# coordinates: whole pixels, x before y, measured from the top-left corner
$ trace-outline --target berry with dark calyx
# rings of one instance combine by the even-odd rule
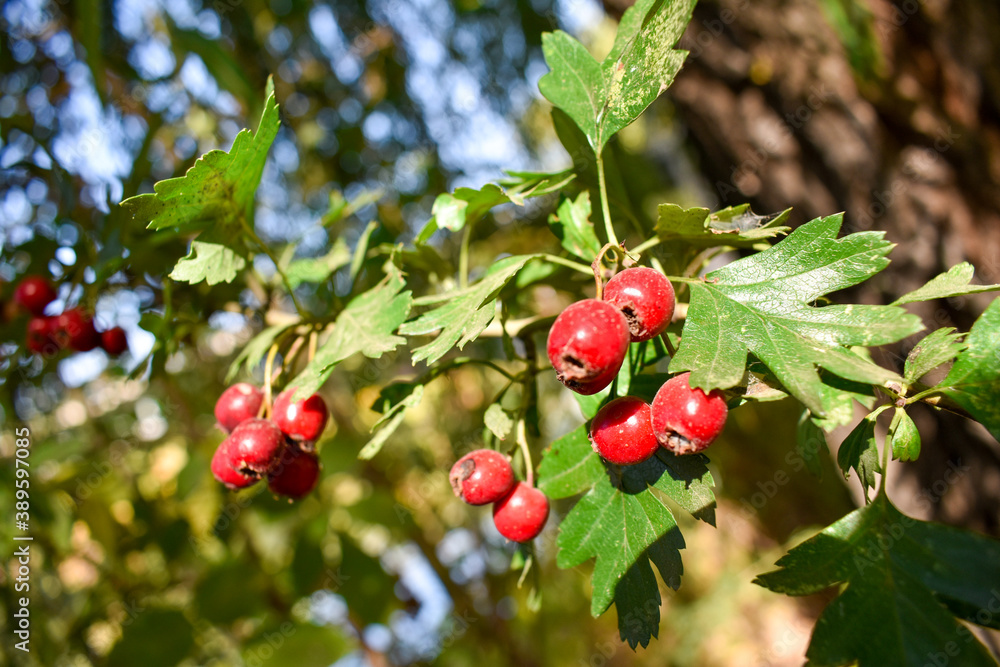
[[[269,420],[255,418],[242,421],[228,437],[234,468],[245,474],[253,473],[263,475],[273,470],[278,463],[285,446],[285,438],[279,428]]]
[[[245,474],[236,469],[237,462],[234,457],[231,439],[227,438],[219,446],[212,457],[211,466],[211,471],[216,480],[233,490],[245,488],[257,482],[259,478],[256,474]]]
[[[65,311],[55,318],[56,336],[64,347],[68,347],[76,351],[85,352],[90,351],[98,347],[101,342],[101,338],[96,329],[90,316],[79,308],[74,308]]]
[[[30,275],[22,279],[15,289],[14,296],[14,301],[35,316],[43,316],[46,307],[56,298],[56,293],[49,281],[40,276]]]
[[[592,395],[607,387],[616,376],[626,356],[630,339],[628,324],[623,314],[615,307],[608,303],[594,299],[587,299],[572,304],[557,317],[550,330],[547,345],[548,357],[556,371],[558,380],[571,390],[583,395]]]
[[[515,542],[525,542],[534,538],[542,531],[549,514],[549,501],[542,492],[524,482],[518,482],[508,495],[494,504],[493,511],[494,524],[501,535]]]
[[[516,481],[511,466],[506,457],[493,450],[480,449],[469,453],[459,459],[451,469],[449,480],[456,496],[471,505],[483,505],[498,501],[511,491]]]
[[[287,446],[277,465],[268,475],[268,487],[273,493],[297,500],[309,494],[316,485],[320,475],[320,464],[318,456],[312,452],[305,452],[294,446]]]
[[[295,390],[289,389],[278,395],[274,402],[272,410],[272,419],[285,435],[297,442],[313,442],[319,438],[326,426],[329,416],[328,408],[322,398],[318,394],[314,394],[301,401],[291,401]]]
[[[62,348],[55,336],[54,323],[54,318],[48,317],[33,317],[29,322],[27,326],[26,341],[26,348],[31,352],[37,354],[54,353]]]
[[[124,331],[121,327],[115,327],[101,333],[101,346],[110,356],[118,356],[128,349],[128,345],[126,335]]]
[[[238,383],[227,388],[220,396],[214,408],[214,414],[219,425],[225,432],[229,433],[244,421],[257,417],[264,398],[263,392],[258,388],[248,383]]]
[[[651,339],[663,332],[671,322],[675,306],[675,297],[674,290],[669,280],[660,272],[648,267],[635,267],[624,270],[612,277],[605,286],[603,296],[604,300],[620,309],[627,320],[632,342],[639,342]]]
[[[689,385],[690,372],[675,376],[664,383],[658,391],[651,406],[653,432],[661,445],[675,454],[681,455],[700,452],[710,445],[724,428],[728,410],[723,394],[716,389],[706,395],[701,389],[693,388]]]
[[[660,446],[653,432],[651,422],[651,410],[649,405],[637,397],[627,396],[615,399],[601,408],[591,422],[589,436],[594,450],[608,462],[620,465],[632,465],[640,463],[653,456]]]

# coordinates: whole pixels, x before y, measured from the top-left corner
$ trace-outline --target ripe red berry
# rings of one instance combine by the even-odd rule
[[[295,390],[286,390],[277,396],[274,402],[272,410],[272,419],[285,435],[294,441],[303,442],[313,442],[319,438],[326,426],[329,416],[326,404],[318,394],[314,394],[303,400],[293,402],[291,399]]]
[[[14,301],[35,316],[42,316],[47,305],[56,298],[56,292],[47,280],[41,276],[31,275],[22,279],[15,289],[14,296]]]
[[[493,505],[493,517],[496,528],[505,538],[518,542],[525,542],[534,538],[542,531],[549,514],[549,501],[542,492],[524,482],[518,482],[508,495]]]
[[[55,318],[55,336],[64,347],[69,347],[74,350],[84,352],[92,350],[100,345],[101,338],[94,326],[92,319],[86,312],[79,308],[74,308],[65,311]]]
[[[652,339],[666,329],[672,318],[675,306],[675,296],[673,288],[668,279],[660,272],[648,267],[633,267],[625,270],[612,277],[605,286],[603,296],[604,300],[620,309],[627,319],[632,343]]]
[[[55,336],[54,323],[54,318],[48,317],[33,317],[29,322],[27,326],[26,341],[26,348],[31,352],[37,354],[53,354],[58,352],[61,347]]]
[[[594,299],[587,299],[572,304],[557,317],[550,331],[547,344],[548,357],[557,373],[557,379],[570,389],[584,395],[591,395],[600,391],[609,385],[617,374],[626,356],[630,339],[628,324],[623,314],[616,308],[608,303]]]
[[[276,467],[268,474],[268,487],[275,494],[286,496],[292,499],[299,499],[309,494],[318,482],[320,471],[320,464],[318,456],[311,452],[305,452],[293,446],[288,446]]]
[[[121,327],[115,327],[101,333],[101,346],[110,356],[117,356],[128,349],[128,345],[126,335],[124,331]]]
[[[590,427],[590,439],[594,450],[609,462],[620,465],[631,465],[640,463],[655,454],[660,445],[652,431],[650,406],[639,398],[627,396],[615,399],[601,408],[595,416]]]
[[[495,451],[486,449],[480,449],[469,453],[459,459],[451,469],[449,479],[455,495],[470,505],[485,505],[500,500],[511,490],[515,483],[514,473],[506,457]]]
[[[230,444],[233,467],[240,472],[262,475],[271,471],[277,464],[285,446],[285,438],[279,428],[269,420],[253,418],[241,422],[226,439]]]
[[[232,440],[228,438],[219,445],[214,454],[211,463],[211,471],[215,479],[232,489],[239,489],[249,487],[260,478],[254,474],[244,474],[236,469],[237,462],[233,455]]]
[[[690,387],[689,382],[690,373],[682,373],[665,382],[658,391],[651,406],[653,432],[661,445],[676,454],[688,454],[702,451],[717,437],[724,427],[728,410],[725,399],[720,391],[714,390],[707,395],[700,389]]]
[[[214,408],[214,414],[219,425],[225,432],[229,433],[245,420],[256,418],[264,398],[263,392],[259,388],[247,383],[238,383],[227,388],[220,396]]]

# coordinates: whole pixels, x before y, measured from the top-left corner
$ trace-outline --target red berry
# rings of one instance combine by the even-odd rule
[[[69,347],[74,350],[84,352],[92,350],[100,345],[101,338],[95,328],[92,320],[86,312],[79,308],[74,308],[65,311],[55,318],[56,337],[64,347]]]
[[[310,442],[317,440],[325,428],[329,417],[329,413],[326,404],[318,394],[314,394],[303,400],[292,402],[293,390],[289,389],[278,395],[274,402],[272,412],[272,419],[285,435],[295,441]]]
[[[668,279],[660,272],[648,267],[633,267],[625,270],[612,277],[605,286],[603,296],[604,300],[620,309],[628,322],[632,343],[652,339],[666,329],[671,321],[675,306],[675,296],[673,288]]]
[[[235,428],[228,438],[234,469],[244,473],[254,473],[261,475],[270,472],[278,463],[285,445],[285,439],[279,428],[268,420],[254,418],[243,421]]]
[[[117,356],[128,349],[127,339],[124,330],[120,327],[115,327],[101,333],[101,346],[110,356]]]
[[[725,425],[728,409],[723,394],[718,390],[713,390],[707,395],[700,389],[690,387],[689,382],[690,373],[683,373],[672,378],[663,384],[657,393],[652,404],[652,429],[660,444],[675,454],[688,454],[703,451],[719,434]]]
[[[548,356],[557,373],[557,379],[570,389],[585,396],[599,392],[610,384],[617,374],[627,353],[630,338],[628,324],[623,314],[615,307],[605,302],[594,299],[587,299],[572,304],[557,317],[550,330],[547,346]]]
[[[228,438],[219,445],[214,454],[211,463],[211,472],[216,479],[231,489],[240,489],[253,485],[259,478],[253,474],[244,474],[236,469],[236,461],[233,455],[232,440]]]
[[[56,292],[47,280],[40,276],[32,275],[24,277],[16,288],[14,294],[14,301],[35,316],[42,316],[47,305],[56,298]]]
[[[228,433],[237,427],[243,421],[257,417],[264,398],[263,392],[259,388],[247,383],[238,383],[226,389],[220,396],[214,408],[214,414],[218,423],[223,430]]]
[[[511,490],[515,483],[514,473],[506,457],[495,451],[486,449],[480,449],[469,453],[459,459],[451,469],[449,479],[455,495],[470,505],[485,505],[500,500]]]
[[[268,487],[275,494],[286,496],[292,499],[299,499],[310,493],[317,483],[320,472],[320,464],[318,456],[314,453],[302,451],[296,447],[288,446],[277,465],[268,475]]]
[[[496,528],[504,537],[517,542],[525,542],[534,538],[542,531],[549,514],[549,501],[542,492],[524,482],[518,482],[511,493],[496,503],[493,508],[493,517]]]
[[[601,408],[595,416],[590,427],[590,439],[594,450],[609,462],[620,465],[631,465],[640,463],[655,454],[660,445],[652,431],[650,406],[639,398],[627,396],[613,400]]]
[[[26,343],[26,348],[33,353],[38,354],[54,354],[62,348],[55,336],[54,323],[54,318],[48,317],[33,317],[29,322],[27,326]]]

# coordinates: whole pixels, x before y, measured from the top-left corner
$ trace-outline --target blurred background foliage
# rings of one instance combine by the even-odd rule
[[[677,594],[667,589],[659,640],[635,654],[619,641],[614,616],[589,617],[589,567],[556,569],[553,526],[539,540],[542,610],[528,611],[528,587],[517,587],[517,554],[494,531],[488,510],[467,507],[452,496],[446,473],[455,458],[483,442],[483,413],[502,386],[490,370],[465,366],[436,381],[375,461],[355,459],[378,415],[370,408],[387,381],[415,374],[408,353],[346,362],[322,392],[335,418],[320,447],[325,476],[314,494],[291,506],[258,489],[229,494],[210,477],[209,458],[222,437],[210,413],[233,357],[270,316],[289,306],[274,287],[274,265],[259,259],[247,280],[208,288],[163,280],[185,248],[184,239],[160,239],[131,223],[114,203],[181,174],[208,149],[228,148],[237,132],[258,122],[266,77],[273,73],[282,121],[257,197],[256,227],[263,240],[304,257],[322,256],[339,237],[352,247],[374,220],[373,247],[409,241],[426,220],[437,193],[498,179],[502,169],[562,170],[569,164],[535,84],[544,71],[540,33],[560,27],[606,51],[623,5],[576,0],[348,0],[331,4],[301,0],[7,0],[0,49],[0,277],[5,304],[21,275],[48,274],[61,286],[59,304],[85,303],[103,323],[127,329],[131,353],[115,361],[98,351],[46,360],[21,354],[25,319],[5,307],[0,332],[3,460],[14,456],[13,427],[27,425],[32,433],[32,654],[14,651],[9,620],[14,598],[9,561],[1,573],[2,665],[506,665],[801,665],[811,625],[826,600],[778,597],[748,583],[796,541],[848,512],[859,498],[828,459],[818,482],[791,456],[798,413],[791,404],[759,404],[736,411],[712,457],[720,499],[719,528],[686,525],[685,582]],[[749,200],[762,212],[798,205],[796,221],[846,208],[858,227],[888,230],[905,273],[877,284],[864,300],[902,293],[958,260],[972,258],[988,283],[1000,269],[996,217],[998,86],[988,53],[951,47],[1000,25],[989,6],[974,3],[954,17],[931,2],[912,12],[883,2],[734,2],[701,4],[684,44],[693,55],[673,90],[613,143],[614,181],[643,215],[660,201],[717,206]],[[982,430],[929,413],[917,418],[930,454],[891,473],[912,502],[904,510],[999,533],[1000,451]],[[485,268],[501,253],[559,247],[543,223],[554,202],[543,198],[522,209],[502,207],[475,229],[471,266]],[[576,403],[549,378],[541,397],[543,437],[552,439],[582,421]],[[406,259],[423,265],[427,280],[446,282],[453,276],[458,240],[440,233],[431,250]],[[972,298],[933,305],[925,318],[967,327],[985,302]],[[544,286],[517,297],[526,311],[555,314],[570,298]],[[315,312],[345,295],[351,282],[342,269],[327,286],[301,295]],[[13,507],[13,466],[0,468],[0,507]],[[503,356],[499,338],[477,343],[475,354]],[[949,464],[961,471],[954,483],[937,486]],[[915,67],[899,57],[903,45],[922,55]],[[0,542],[11,544],[12,522],[0,521]],[[940,159],[903,168],[934,149]],[[904,348],[887,352],[886,363],[899,363]],[[945,126],[958,137],[937,148]]]

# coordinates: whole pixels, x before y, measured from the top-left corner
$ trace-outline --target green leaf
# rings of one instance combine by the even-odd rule
[[[796,451],[803,460],[809,472],[818,478],[822,478],[823,468],[821,458],[827,450],[827,443],[824,430],[811,419],[811,413],[806,409],[801,413],[797,427]]]
[[[392,334],[405,320],[409,313],[412,301],[410,291],[401,291],[405,284],[402,274],[392,263],[386,263],[386,276],[375,287],[354,298],[336,318],[332,332],[303,371],[288,385],[295,390],[294,400],[300,400],[316,392],[327,380],[338,363],[359,352],[370,358],[377,358],[405,343],[405,338]]]
[[[406,410],[417,407],[421,401],[424,391],[424,385],[412,385],[412,391],[385,412],[379,420],[372,426],[372,430],[375,434],[357,455],[359,459],[368,460],[376,456],[387,440],[397,429],[405,417]]]
[[[113,667],[131,667],[135,665],[147,665],[151,667],[172,667],[185,659],[194,647],[194,630],[182,612],[177,610],[146,608],[139,606],[134,617],[128,617],[129,623],[123,627],[121,640],[116,644],[108,657],[107,664]]]
[[[522,255],[504,258],[492,266],[484,278],[474,285],[446,296],[451,297],[444,305],[424,313],[420,317],[401,326],[399,332],[406,336],[424,335],[440,331],[435,340],[413,350],[413,363],[426,360],[428,364],[432,364],[457,345],[459,349],[479,336],[493,320],[496,315],[496,295],[534,255]]]
[[[600,148],[613,135],[632,122],[661,94],[667,89],[680,69],[687,55],[686,51],[673,49],[690,20],[696,0],[639,0],[623,17],[613,49],[602,65],[606,91],[606,102],[600,116]]]
[[[554,442],[545,450],[539,469],[539,489],[552,499],[565,498],[581,494],[595,485],[606,473],[600,459],[594,452],[589,439],[587,425],[582,425]]]
[[[949,373],[939,386],[941,393],[952,399],[964,408],[985,426],[996,439],[1000,440],[1000,299],[995,299],[981,316],[976,321],[966,339],[967,347],[957,358]]]
[[[191,244],[189,254],[178,261],[169,275],[172,280],[194,284],[205,281],[211,286],[223,282],[230,283],[246,265],[246,260],[235,250],[222,244],[195,240]]]
[[[913,347],[907,357],[904,367],[904,379],[908,385],[916,382],[919,378],[940,365],[953,359],[968,346],[960,340],[964,334],[956,333],[954,327],[947,327],[935,331],[925,337]]]
[[[575,201],[567,197],[560,204],[555,214],[550,215],[549,224],[556,236],[560,239],[562,247],[572,254],[591,262],[600,251],[601,244],[595,233],[593,224],[590,220],[592,209],[588,191],[582,191]]]
[[[896,408],[893,419],[888,432],[888,441],[891,445],[893,458],[904,461],[916,460],[919,456],[921,448],[921,440],[919,432],[911,417],[903,408]]]
[[[882,473],[875,434],[876,419],[878,411],[869,415],[858,424],[845,439],[838,450],[838,463],[845,476],[849,476],[851,467],[857,471],[864,492],[867,499],[868,488],[873,488],[876,484],[876,473]]]
[[[824,295],[857,284],[885,268],[891,244],[884,241],[882,232],[855,233],[837,240],[843,216],[839,214],[806,223],[775,246],[709,273],[703,282],[690,283],[691,297],[680,347],[670,366],[671,372],[692,371],[691,385],[702,389],[727,388],[739,384],[745,372],[748,351],[766,365],[788,391],[821,418],[837,406],[836,392],[821,379],[817,367],[852,381],[877,385],[903,381],[900,376],[849,350],[846,346],[884,345],[901,339],[923,328],[920,319],[895,306],[835,305],[816,307],[811,304]]]
[[[511,431],[514,423],[509,414],[504,410],[500,404],[494,403],[489,406],[484,416],[484,422],[488,429],[501,441],[505,440]]]
[[[808,595],[841,583],[847,587],[824,611],[816,625],[806,654],[810,665],[831,667],[856,663],[861,667],[902,667],[929,664],[953,664],[965,667],[996,666],[984,648],[954,617],[995,627],[1000,626],[1000,614],[987,612],[996,606],[1000,579],[1000,542],[974,533],[934,523],[921,522],[900,513],[881,493],[871,504],[853,512],[794,549],[776,563],[781,569],[758,576],[755,583],[776,592],[792,595]]]
[[[649,562],[653,560],[667,585],[677,588],[682,570],[679,551],[685,545],[670,509],[663,503],[662,496],[666,496],[686,510],[706,520],[714,521],[713,481],[703,456],[676,457],[662,452],[641,464],[619,468],[615,466],[599,476],[593,488],[573,507],[559,528],[557,564],[564,568],[574,567],[595,556],[596,560],[592,581],[593,588],[591,613],[595,616],[601,614],[614,602],[618,607],[620,634],[633,648],[638,644],[647,645],[651,637],[656,636],[659,622],[659,595]],[[637,615],[635,609],[651,612]],[[590,456],[598,460],[597,454],[591,451]]]
[[[964,262],[954,266],[946,272],[937,276],[920,288],[904,295],[895,301],[892,305],[900,305],[910,303],[977,293],[1000,290],[1000,285],[971,285],[970,282],[973,276],[974,268],[971,264]]]
[[[369,243],[372,235],[379,226],[377,222],[373,220],[368,223],[361,235],[356,246],[350,261],[350,276],[352,281],[356,279],[361,270],[362,266],[367,255]]]
[[[328,253],[322,257],[301,259],[291,262],[285,271],[292,290],[304,283],[318,284],[327,281],[331,275],[351,261],[351,253],[345,242],[339,237]]]
[[[226,383],[231,382],[239,371],[241,365],[245,365],[246,370],[251,373],[253,368],[263,359],[269,349],[283,332],[296,325],[282,324],[265,328],[246,344],[231,364],[226,377]]]
[[[606,102],[604,73],[601,66],[579,41],[563,31],[543,34],[542,39],[544,57],[551,70],[541,78],[538,84],[539,90],[551,103],[565,112],[585,134],[591,147],[598,153],[603,146],[598,135],[597,122]]]

